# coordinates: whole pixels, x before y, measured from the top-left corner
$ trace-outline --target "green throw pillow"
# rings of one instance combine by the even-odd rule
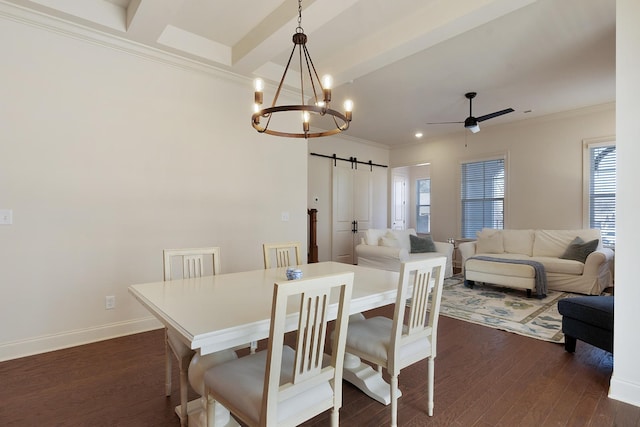
[[[430,236],[421,237],[413,235],[409,235],[411,248],[410,253],[416,253],[437,252],[435,244]]]
[[[568,247],[560,258],[565,259],[575,260],[584,263],[589,254],[596,250],[600,239],[596,239],[588,242],[584,242],[580,237],[576,237],[569,245]]]

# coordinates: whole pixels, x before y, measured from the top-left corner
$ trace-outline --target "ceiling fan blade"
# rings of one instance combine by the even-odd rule
[[[465,123],[462,121],[451,121],[449,122],[431,122],[425,123],[429,125],[438,124],[458,124]]]
[[[509,108],[503,110],[492,113],[478,117],[476,118],[477,122],[479,122],[483,121],[503,115],[509,113],[514,112],[513,108]]]

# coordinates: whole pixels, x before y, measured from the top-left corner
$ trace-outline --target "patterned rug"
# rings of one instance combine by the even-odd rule
[[[463,278],[460,274],[444,280],[440,314],[446,316],[542,340],[558,343],[564,343],[564,336],[561,331],[562,316],[557,312],[557,303],[560,299],[573,296],[573,294],[549,290],[546,298],[540,300],[536,298],[527,298],[525,291],[486,285],[476,283],[473,289],[465,288]]]

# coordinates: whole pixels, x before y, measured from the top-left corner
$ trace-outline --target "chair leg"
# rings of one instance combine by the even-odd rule
[[[429,356],[428,361],[428,415],[433,417],[434,401],[434,358]]]
[[[392,374],[390,383],[391,403],[391,427],[397,427],[397,410],[398,388],[398,376]]]
[[[332,409],[331,418],[331,427],[338,427],[339,425],[339,411],[335,408]]]
[[[172,382],[172,360],[173,356],[172,351],[168,343],[168,339],[166,329],[165,330],[165,356],[166,360],[165,365],[165,394],[168,398],[171,394]]]

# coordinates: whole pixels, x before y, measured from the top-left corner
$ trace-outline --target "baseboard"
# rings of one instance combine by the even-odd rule
[[[0,362],[43,353],[95,342],[152,330],[158,329],[163,326],[155,317],[147,317],[103,325],[96,327],[70,331],[0,344]]]
[[[640,384],[619,380],[614,375],[611,380],[608,397],[629,404],[640,407]]]

